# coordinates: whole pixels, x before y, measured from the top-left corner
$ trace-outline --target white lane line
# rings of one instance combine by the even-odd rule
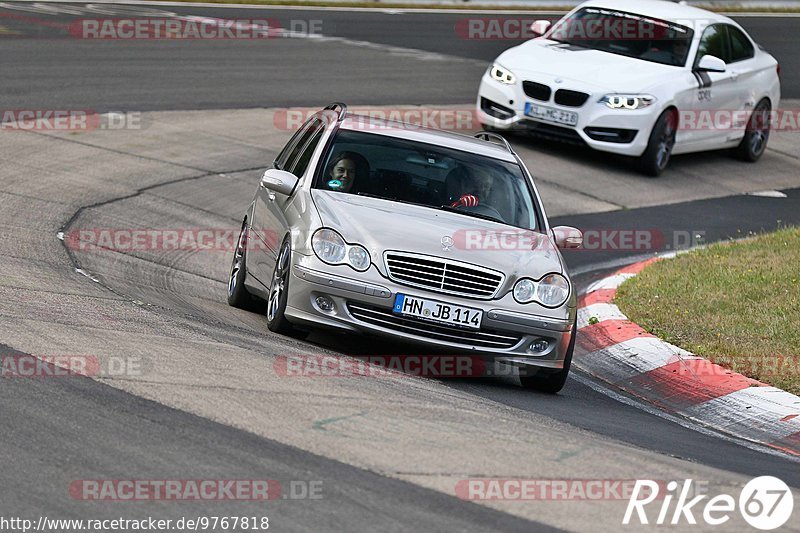
[[[629,273],[620,273],[622,274],[617,274],[604,278],[593,283],[586,289],[586,294],[599,290],[610,289],[616,289],[625,281],[635,276],[637,274]]]
[[[785,198],[788,196],[784,193],[776,190],[766,190],[764,191],[760,191],[756,192],[746,193],[746,195],[753,196],[773,198]]]
[[[800,431],[800,397],[772,386],[768,387],[752,387],[736,391],[681,411],[682,415],[705,421],[712,425],[753,440],[765,440],[776,441]]]
[[[620,381],[638,376],[642,374],[680,361],[702,359],[687,351],[666,342],[656,337],[637,337],[581,356],[582,364],[598,371],[602,370],[609,380]],[[686,373],[692,373],[687,368]]]
[[[627,318],[619,309],[616,305],[605,303],[597,303],[587,306],[578,308],[578,330],[590,325],[591,318],[597,322],[601,322],[609,320],[627,320]]]
[[[79,268],[75,268],[75,272],[87,278],[96,283],[100,283],[100,280],[83,270]]]
[[[404,57],[408,57],[423,61],[457,62],[466,63],[482,66],[487,66],[489,62],[448,55],[424,50],[377,43],[369,41],[357,40],[341,37],[330,36],[322,34],[306,34],[286,31],[285,34],[292,37],[304,39],[314,42],[325,43],[337,43],[345,45],[384,52],[397,56]]]
[[[710,428],[677,415],[673,415],[619,393],[599,383],[590,377],[577,373],[571,373],[570,378],[598,392],[626,405],[636,408],[690,430],[698,432],[704,435],[742,446],[753,451],[767,454],[800,464],[800,457],[795,456],[784,453],[759,443],[732,437],[715,429]],[[576,365],[581,370],[592,376],[592,374]]]

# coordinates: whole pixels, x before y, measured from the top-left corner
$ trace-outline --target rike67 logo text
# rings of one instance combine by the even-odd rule
[[[749,525],[759,530],[773,530],[785,524],[790,519],[793,509],[793,495],[786,483],[776,477],[762,476],[749,481],[741,491],[737,499],[728,494],[720,494],[709,498],[708,494],[692,495],[692,479],[684,480],[682,487],[677,481],[670,481],[662,492],[663,484],[650,480],[637,480],[623,518],[623,526],[633,523],[646,524],[696,525],[700,516],[705,524],[713,526],[723,525],[735,517],[738,503],[738,512]],[[645,508],[655,502],[649,513]],[[652,511],[659,510],[654,518]]]

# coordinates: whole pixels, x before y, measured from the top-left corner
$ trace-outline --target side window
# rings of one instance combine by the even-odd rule
[[[754,57],[755,53],[753,45],[744,33],[736,27],[728,25],[727,28],[730,38],[731,54],[729,63],[745,60]]]
[[[275,168],[284,170],[288,162],[291,161],[292,157],[295,153],[294,149],[298,143],[318,119],[312,118],[302,125],[294,135],[290,139],[279,154],[274,163]]]
[[[696,66],[704,55],[711,55],[723,60],[727,63],[729,61],[728,44],[728,40],[724,25],[718,24],[707,27],[701,38],[694,64]]]
[[[291,148],[287,156],[282,169],[287,171],[292,172],[292,167],[294,162],[308,141],[317,130],[321,122],[319,119],[315,118],[306,125],[301,132],[297,140]]]
[[[290,172],[296,176],[301,177],[305,174],[312,156],[323,135],[325,129],[323,124],[318,120],[316,126],[309,131],[311,137],[296,159],[287,169]]]

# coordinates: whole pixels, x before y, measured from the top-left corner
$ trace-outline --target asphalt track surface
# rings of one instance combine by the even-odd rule
[[[69,37],[66,26],[79,17],[23,11],[24,4],[5,3],[18,9],[0,8],[0,25],[20,33],[0,35],[3,40],[3,90],[0,94],[0,108],[72,108],[90,105],[95,111],[126,110],[212,109],[262,107],[315,106],[343,97],[363,105],[420,104],[448,104],[474,101],[479,79],[489,62],[501,52],[522,40],[469,40],[456,31],[456,25],[468,18],[492,16],[484,14],[452,14],[361,12],[323,10],[235,9],[177,6],[159,8],[176,14],[245,19],[267,18],[276,20],[281,28],[319,28],[324,36],[344,40],[354,47],[363,47],[363,43],[398,49],[388,62],[385,55],[362,58],[354,65],[347,56],[321,42],[292,43],[283,38],[254,41],[115,41],[89,42]],[[800,59],[797,53],[796,18],[762,17],[743,17],[738,20],[782,65],[782,89],[784,98],[800,98]],[[418,62],[407,56],[428,53],[429,68],[421,70]],[[61,39],[56,46],[51,39]]]
[[[0,385],[0,458],[4,466],[0,515],[9,516],[109,517],[147,515],[165,518],[199,514],[260,514],[264,506],[246,503],[209,505],[156,503],[129,508],[66,499],[66,487],[77,478],[253,478],[322,480],[326,488],[324,500],[280,501],[267,508],[277,530],[430,530],[435,531],[544,530],[547,526],[368,469],[361,468],[264,436],[163,405],[86,378],[66,378],[59,380],[4,380]],[[297,105],[312,106],[332,98],[365,103],[460,103],[471,100],[484,63],[510,43],[464,43],[452,37],[453,24],[461,15],[397,15],[358,13],[275,11],[277,18],[324,19],[325,34],[465,58],[456,64],[434,57],[430,62],[406,61],[399,51],[388,66],[384,56],[369,64],[348,64],[347,56],[325,57],[324,48],[312,59],[302,47],[303,63],[292,57],[293,43],[278,42],[279,53],[267,54],[261,43],[97,43],[75,43],[46,34],[39,39],[0,39],[4,76],[0,108],[27,107],[154,110],[163,109],[209,109]],[[609,397],[587,376],[578,376],[556,397],[522,392],[511,379],[435,382],[459,395],[507,406],[540,423],[545,435],[555,423],[641,451],[746,476],[773,474],[800,489],[800,470],[795,462],[688,428]],[[739,196],[552,219],[580,227],[655,227],[667,234],[674,231],[702,232],[707,243],[800,222],[800,190],[787,190],[785,199]],[[115,302],[133,294],[171,320],[185,319],[219,343],[263,350],[228,314],[219,314],[219,302],[199,306],[194,299],[169,296],[157,284],[160,269],[192,270],[174,257],[139,263],[126,281],[109,273],[115,293],[95,289]],[[792,50],[796,21],[789,19],[747,19],[742,22],[783,61],[785,94],[798,96]],[[566,256],[580,286],[627,258],[622,253],[606,252],[575,252]],[[122,201],[81,212],[75,219],[134,220],[146,204]],[[233,199],[223,198],[226,208],[214,210],[191,184],[176,183],[172,193],[186,202],[186,211],[209,209],[208,215],[233,217]],[[327,348],[344,353],[364,353],[372,348],[368,341],[315,333],[302,346]],[[4,200],[13,213],[23,213],[33,200],[15,192]],[[64,277],[72,275],[70,257],[57,256]],[[193,8],[191,14],[229,16],[228,11]],[[18,327],[13,307],[4,307],[2,316]],[[11,173],[13,153],[3,152],[2,167]],[[90,265],[111,273],[115,265],[98,260]],[[235,190],[237,197],[252,191],[252,179]],[[265,327],[261,317],[244,317],[257,327]],[[0,352],[13,355],[15,347],[0,346]],[[354,82],[369,73],[371,84]],[[180,221],[180,211],[163,214]],[[139,315],[132,313],[123,317],[134,323]],[[98,201],[90,191],[85,205]],[[17,254],[5,251],[12,266]],[[53,222],[66,224],[68,217]]]

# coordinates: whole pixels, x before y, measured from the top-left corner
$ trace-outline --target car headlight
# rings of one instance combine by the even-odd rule
[[[557,307],[563,305],[569,297],[570,289],[569,283],[563,275],[553,273],[545,276],[537,282],[527,278],[520,279],[515,285],[513,289],[513,296],[516,301],[520,303],[528,303],[535,301],[547,307]]]
[[[319,259],[327,263],[335,265],[346,264],[359,271],[364,271],[369,268],[371,261],[368,251],[362,246],[358,244],[348,244],[340,234],[332,229],[323,228],[316,231],[312,237],[312,249]]]
[[[602,97],[598,102],[604,104],[611,109],[621,109],[634,110],[646,108],[653,104],[656,100],[655,96],[644,94],[633,94],[629,95],[623,94],[609,94]]]
[[[530,279],[523,278],[516,283],[513,290],[513,295],[516,301],[520,303],[528,303],[534,300],[536,292],[536,284]]]
[[[537,301],[548,307],[556,307],[561,305],[566,301],[569,296],[569,284],[564,276],[557,274],[549,274],[540,280],[537,285],[536,296]]]
[[[353,268],[359,271],[364,271],[370,266],[370,257],[368,251],[363,247],[359,245],[352,245],[348,251],[348,262]]]
[[[516,77],[512,72],[497,64],[493,64],[490,69],[490,76],[495,80],[505,84],[512,85],[516,82]]]

